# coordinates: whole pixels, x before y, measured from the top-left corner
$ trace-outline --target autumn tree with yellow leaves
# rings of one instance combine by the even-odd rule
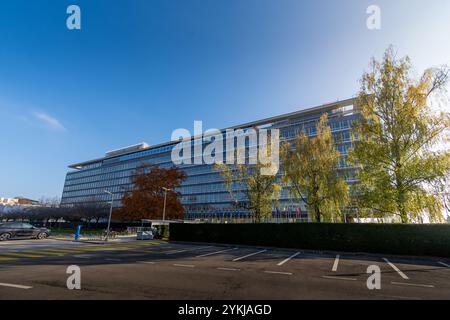
[[[325,112],[316,125],[317,133],[314,137],[308,137],[304,131],[301,132],[293,143],[288,143],[284,144],[281,151],[281,155],[283,172],[283,179],[286,185],[288,185],[294,197],[300,199],[306,204],[308,212],[313,221],[317,222],[328,221],[342,221],[342,210],[349,200],[348,193],[348,187],[343,177],[338,174],[338,167],[340,158],[340,154],[336,147],[328,122],[328,116]]]
[[[349,156],[359,167],[359,183],[354,187],[355,202],[361,213],[378,217],[397,217],[403,223],[418,221],[422,214],[427,213],[432,221],[436,222],[442,220],[442,199],[431,192],[430,186],[448,177],[450,170],[450,154],[448,148],[440,151],[435,147],[449,139],[448,134],[450,119],[448,112],[435,113],[430,109],[430,98],[444,89],[447,83],[449,73],[447,68],[428,69],[419,80],[415,80],[411,71],[411,64],[409,58],[396,59],[392,46],[386,52],[381,62],[372,59],[369,71],[364,74],[361,81],[361,89],[356,102],[361,113],[361,121],[356,123],[353,129],[353,134],[357,141]]]

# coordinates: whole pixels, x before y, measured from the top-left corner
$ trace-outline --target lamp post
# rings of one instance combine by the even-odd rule
[[[168,191],[172,191],[171,189],[164,187],[161,188],[164,190],[164,199],[163,214],[163,221],[165,221],[165,215],[166,205],[167,193]]]
[[[108,241],[109,237],[110,230],[110,226],[112,214],[113,208],[113,202],[114,198],[113,193],[107,190],[104,190],[104,192],[110,195],[111,195],[111,203],[109,216],[107,229],[107,233],[105,241]]]

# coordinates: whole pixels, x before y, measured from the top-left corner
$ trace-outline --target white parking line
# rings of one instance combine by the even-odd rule
[[[177,250],[179,251],[175,251],[166,253],[168,255],[180,253],[190,251],[188,250]]]
[[[73,257],[77,258],[86,259],[92,257],[89,255],[73,255]]]
[[[448,268],[450,268],[450,265],[447,264],[443,262],[439,261],[438,263]]]
[[[236,258],[231,261],[235,262],[233,261],[238,261],[246,258],[252,256],[256,255],[260,253],[266,252],[268,250],[263,250],[256,252],[240,257]]]
[[[354,278],[341,277],[335,276],[322,276],[322,278],[328,279],[343,280],[351,281],[355,281],[358,279]]]
[[[149,264],[155,264],[155,262],[149,261],[138,261],[138,263]]]
[[[212,247],[210,246],[204,246],[206,247],[202,247],[187,249],[179,250],[171,252],[165,253],[168,255],[170,255],[180,253],[192,251],[204,249]]]
[[[336,256],[332,269],[333,272],[336,272],[338,268],[339,258],[340,260],[340,255],[336,255]]]
[[[0,286],[9,287],[17,288],[22,289],[30,289],[33,287],[29,286],[20,285],[5,283],[0,283]]]
[[[390,283],[396,285],[412,286],[419,287],[434,288],[434,285],[417,284],[409,283],[392,282]]]
[[[216,268],[219,270],[230,271],[240,271],[240,269],[234,268],[229,268],[221,267]]]
[[[281,266],[290,260],[294,258],[302,252],[298,252],[294,254],[284,260],[277,264],[279,266]]]
[[[193,268],[196,266],[194,265],[180,264],[172,264],[175,266],[180,267],[184,267]]]
[[[238,249],[239,248],[230,248],[232,249],[228,249],[214,252],[200,255],[196,256],[197,258],[202,257],[204,257],[212,255],[226,252]]]
[[[387,259],[385,258],[382,259],[391,266],[403,279],[407,280],[410,278],[408,277],[397,267]]]
[[[292,275],[292,273],[288,272],[270,271],[267,270],[263,272],[266,272],[264,273],[275,274],[290,275]]]

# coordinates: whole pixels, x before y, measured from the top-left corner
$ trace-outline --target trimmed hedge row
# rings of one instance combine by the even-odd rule
[[[317,223],[298,223],[294,224],[170,224],[170,240],[179,241],[203,242],[265,246],[318,250],[376,253],[424,256],[450,257],[450,225],[411,225],[389,224],[339,224]]]

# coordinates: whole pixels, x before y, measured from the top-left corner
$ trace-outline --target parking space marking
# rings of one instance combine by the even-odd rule
[[[279,266],[281,266],[290,260],[294,258],[300,254],[302,252],[296,252],[296,253],[292,255],[284,260],[277,264]]]
[[[340,257],[340,255],[336,255],[336,257],[334,261],[333,268],[332,266],[332,271],[335,272],[337,271]]]
[[[212,247],[213,246],[206,246],[202,247],[198,247],[187,249],[178,250],[174,251],[168,252],[165,254],[170,255],[180,253],[193,251],[198,250],[204,249]]]
[[[233,262],[241,260],[251,256],[252,256],[268,251],[266,250],[262,250],[257,252],[256,252],[240,257],[236,258],[232,260]]]
[[[292,275],[292,273],[288,272],[287,272],[271,271],[268,270],[264,271],[265,273],[274,274],[288,275]]]
[[[148,254],[161,253],[160,251],[154,250],[130,250],[126,252],[141,254]]]
[[[450,265],[447,264],[443,262],[439,261],[438,263],[448,268],[450,268]]]
[[[226,252],[238,249],[239,248],[230,248],[232,249],[227,249],[219,251],[208,253],[196,256],[197,258],[202,257],[210,256],[213,255]]]
[[[216,268],[219,270],[228,271],[240,271],[240,269],[234,268],[229,268],[221,267]]]
[[[151,261],[137,261],[137,263],[148,264],[155,264],[155,262]]]
[[[343,277],[335,276],[322,276],[322,278],[328,279],[343,280],[351,281],[355,281],[358,279],[354,278]]]
[[[14,284],[4,283],[0,283],[0,286],[9,287],[17,288],[22,289],[29,289],[33,288],[31,286],[27,286]]]
[[[401,270],[387,259],[385,258],[382,259],[393,268],[403,279],[408,280],[409,280],[409,277],[404,274]]]
[[[181,267],[194,268],[195,266],[196,265],[181,264],[173,264],[173,266]]]
[[[391,282],[391,284],[396,285],[410,286],[419,287],[434,288],[434,285],[419,284],[409,283],[393,282]]]

